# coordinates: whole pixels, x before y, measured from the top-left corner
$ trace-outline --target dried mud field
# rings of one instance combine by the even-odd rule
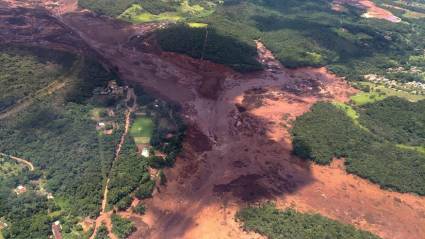
[[[178,157],[175,167],[165,170],[168,183],[156,189],[153,198],[145,201],[148,210],[146,215],[142,217],[126,212],[120,213],[135,222],[139,229],[129,238],[262,238],[260,235],[244,232],[233,217],[240,207],[264,201],[275,201],[280,208],[293,207],[301,211],[318,213],[372,232],[386,239],[408,239],[425,238],[425,198],[409,194],[403,194],[387,191],[363,179],[346,173],[341,160],[335,160],[331,166],[320,166],[302,160],[292,155],[290,131],[293,120],[307,111],[317,101],[332,101],[347,102],[357,91],[342,79],[330,73],[324,68],[306,68],[291,70],[284,68],[264,46],[261,42],[257,42],[260,60],[267,67],[263,72],[240,74],[220,65],[205,61],[201,61],[177,54],[161,52],[156,46],[152,30],[162,26],[157,24],[131,25],[97,16],[75,7],[75,1],[66,1],[65,7],[60,10],[48,8],[44,12],[53,15],[47,24],[43,17],[21,31],[34,35],[39,40],[35,41],[10,34],[2,34],[0,42],[15,42],[61,47],[80,52],[85,47],[99,56],[108,67],[117,71],[122,79],[131,84],[140,84],[156,96],[179,103],[183,108],[183,115],[189,127],[182,154]],[[0,1],[0,32],[11,27],[7,20],[11,12],[19,10],[15,1]],[[48,36],[65,30],[71,39],[80,44],[58,42]],[[27,15],[31,18],[38,19],[32,6],[26,6]],[[52,32],[44,30],[39,33],[33,30],[50,23]],[[145,41],[132,41],[135,37]]]

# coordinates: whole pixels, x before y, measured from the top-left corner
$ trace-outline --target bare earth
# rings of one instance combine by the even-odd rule
[[[347,4],[366,10],[366,12],[363,16],[363,17],[381,19],[396,23],[401,22],[401,19],[392,14],[391,12],[385,9],[378,7],[373,1],[369,0],[334,0],[333,3],[332,9],[336,11],[341,11],[344,9],[342,5]]]
[[[302,211],[320,213],[331,218],[371,231],[384,238],[391,239],[408,239],[425,238],[425,198],[412,195],[387,191],[361,178],[345,173],[341,161],[337,161],[330,166],[319,166],[302,160],[292,155],[289,131],[293,120],[307,111],[316,102],[320,100],[346,102],[356,91],[342,79],[329,73],[323,68],[309,68],[289,70],[281,66],[261,43],[257,43],[262,62],[268,67],[265,71],[252,74],[239,74],[223,66],[204,61],[200,61],[176,54],[160,52],[149,33],[158,26],[154,24],[134,26],[95,16],[74,8],[55,12],[67,13],[57,19],[73,38],[80,39],[84,45],[100,56],[108,66],[119,71],[120,76],[130,84],[140,84],[155,95],[174,101],[183,106],[183,115],[189,126],[183,152],[178,159],[174,168],[166,170],[167,186],[158,187],[153,198],[145,201],[148,209],[147,214],[142,217],[126,212],[120,213],[136,222],[138,230],[129,238],[262,238],[258,235],[244,232],[234,218],[235,212],[242,206],[267,200],[275,201],[280,208],[293,207]],[[51,45],[65,44],[64,48],[71,48],[70,44],[47,41]],[[137,35],[145,41],[132,41]]]

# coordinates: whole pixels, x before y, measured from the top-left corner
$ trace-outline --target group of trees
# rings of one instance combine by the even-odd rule
[[[37,91],[46,86],[67,71],[74,61],[75,57],[69,53],[41,48],[33,48],[21,46],[20,47],[9,45],[0,45],[0,65],[2,66],[0,69],[0,112],[11,106],[24,97],[32,95]]]
[[[253,40],[261,40],[286,67],[321,66],[327,65],[335,73],[353,80],[361,79],[364,74],[382,74],[388,78],[403,81],[423,80],[423,74],[416,72],[408,71],[413,67],[420,68],[424,73],[423,62],[417,64],[411,61],[411,56],[420,56],[425,46],[422,40],[425,35],[425,28],[422,19],[402,19],[410,24],[401,23],[396,24],[383,20],[361,18],[362,10],[345,5],[346,11],[342,12],[335,12],[331,6],[331,1],[321,0],[296,1],[292,0],[273,0],[263,1],[252,0],[248,1],[227,1],[222,5],[218,5],[215,13],[209,16],[195,20],[207,23],[210,37],[204,47],[206,29],[186,28],[182,25],[173,26],[158,32],[159,43],[164,50],[183,53],[196,58],[204,57],[215,62],[230,66],[237,70],[260,70]],[[397,73],[386,70],[395,66],[403,66],[407,71]]]
[[[147,168],[148,164],[147,159],[141,156],[137,155],[137,149],[132,137],[128,136],[126,139],[121,151],[119,158],[114,163],[111,170],[109,187],[108,202],[111,206],[115,206],[119,210],[125,210],[130,206],[134,195],[139,198],[142,199],[150,196],[152,192],[154,183],[150,178]]]
[[[109,238],[109,233],[105,224],[101,224],[101,225],[97,230],[96,234],[94,238],[97,239],[109,239],[110,237]]]
[[[223,32],[219,32],[214,28],[209,27],[205,28],[199,28],[193,27],[183,24],[179,24],[157,31],[157,39],[162,49],[166,51],[171,51],[189,55],[194,58],[200,58],[229,66],[234,69],[240,71],[250,71],[259,70],[262,68],[256,58],[257,56],[257,51],[253,42],[248,43]]]
[[[262,1],[258,0],[240,1],[229,0],[223,1],[191,0],[188,4],[198,4],[205,7],[214,6],[214,13],[180,20],[184,22],[202,22],[208,24],[208,28],[193,28],[180,24],[159,30],[157,34],[159,43],[164,50],[186,54],[195,58],[202,58],[229,66],[239,71],[252,71],[261,69],[261,64],[256,60],[257,55],[254,40],[261,40],[283,64],[289,67],[318,66],[327,66],[337,74],[352,80],[360,80],[364,74],[380,74],[392,79],[403,81],[423,81],[424,61],[416,62],[411,58],[420,57],[425,47],[423,39],[425,35],[425,27],[424,20],[420,18],[405,18],[401,9],[396,12],[405,22],[396,24],[383,20],[361,18],[364,10],[344,4],[345,11],[339,12],[333,11],[330,0],[309,0],[305,1],[285,0],[272,0]],[[123,1],[97,0],[82,0],[80,5],[108,15],[117,16],[132,4],[137,3],[143,5],[143,10],[153,14],[176,11],[182,1],[127,0]],[[402,4],[403,8],[422,13],[425,9],[416,5]],[[386,69],[396,66],[403,66],[404,72],[391,72]],[[396,5],[401,3],[385,0],[382,4],[390,2]],[[423,72],[410,71],[415,67]]]
[[[116,214],[115,214],[111,216],[112,224],[112,232],[120,239],[124,239],[126,238],[137,229],[136,228],[134,225],[134,223],[127,219],[123,218]]]
[[[3,190],[0,196],[0,213],[10,226],[2,231],[6,238],[46,238],[51,232],[50,226],[53,220],[57,220],[63,215],[55,213],[53,217],[48,216],[48,212],[57,211],[66,211],[67,217],[59,219],[73,218],[77,216],[97,216],[99,212],[103,186],[113,160],[115,147],[118,142],[123,128],[122,126],[111,135],[100,134],[96,129],[96,123],[92,118],[92,111],[97,101],[93,101],[92,88],[106,86],[107,80],[115,79],[115,75],[107,71],[95,59],[88,59],[83,67],[75,70],[75,74],[70,74],[68,80],[69,86],[43,98],[38,97],[24,110],[0,121],[0,152],[24,158],[30,161],[35,165],[36,171],[23,170],[19,177],[9,178],[5,181],[0,179]],[[1,69],[3,77],[10,78],[12,82],[6,81],[5,86],[12,87],[8,92],[13,92],[12,85],[19,86],[19,91],[30,94],[40,87],[42,80],[50,80],[70,71],[77,56],[52,50],[27,47],[10,47],[2,49],[0,59],[8,66]],[[55,195],[55,200],[47,201],[46,195],[33,192],[39,190],[31,185],[37,184],[38,179],[45,181],[44,188]],[[117,115],[107,119],[118,123],[123,122],[122,105],[114,109]],[[26,185],[29,192],[17,196],[12,190],[19,184]],[[57,198],[64,202],[65,208],[59,208],[55,203]],[[72,228],[65,221],[64,228]],[[8,72],[3,75],[4,70]]]
[[[425,155],[419,151],[398,146],[402,144],[409,146],[423,146],[425,129],[423,125],[424,119],[424,102],[411,103],[403,99],[393,97],[357,108],[355,108],[360,115],[359,121],[361,126],[355,124],[352,119],[347,116],[345,112],[328,103],[319,103],[312,107],[311,112],[305,114],[297,119],[292,132],[293,136],[294,152],[301,157],[312,160],[321,164],[329,164],[333,158],[344,158],[347,171],[368,179],[386,188],[390,188],[402,192],[413,192],[425,196]]]
[[[114,0],[79,0],[78,3],[81,7],[89,9],[97,13],[110,16],[117,16],[121,14],[122,13],[133,4],[138,2],[138,0],[122,0],[118,1]]]
[[[378,239],[380,238],[368,232],[359,230],[352,225],[348,225],[329,219],[318,214],[306,214],[298,212],[293,209],[277,210],[273,204],[267,203],[257,207],[248,207],[240,210],[236,215],[237,219],[241,221],[245,230],[254,231],[263,235],[270,239],[295,239],[299,238],[306,239],[344,239],[348,238],[353,239]]]
[[[133,197],[143,199],[150,198],[156,183],[151,179],[147,170],[148,166],[156,168],[170,167],[174,165],[175,158],[181,152],[183,138],[186,128],[184,123],[178,114],[180,108],[170,103],[156,99],[148,94],[140,86],[134,85],[134,89],[137,96],[137,104],[142,107],[147,116],[152,118],[154,122],[154,127],[150,142],[152,149],[150,157],[146,158],[137,154],[137,149],[134,140],[131,136],[127,137],[123,146],[118,160],[113,164],[110,177],[108,203],[120,210],[126,209],[130,206]],[[156,149],[166,154],[165,158],[156,156],[154,152]],[[161,182],[165,183],[165,177],[162,172]]]
[[[50,224],[53,220],[48,215],[49,204],[46,198],[33,192],[28,192],[18,196],[11,189],[4,181],[0,180],[0,214],[3,218],[7,219],[8,227],[4,228],[1,232],[6,239],[24,239],[28,238],[41,239],[46,238],[50,233]]]
[[[183,120],[179,115],[180,107],[172,103],[156,99],[144,91],[142,87],[134,85],[134,89],[137,96],[138,105],[142,107],[149,117],[152,117],[154,124],[153,132],[150,140],[150,144],[153,148],[166,154],[165,160],[161,157],[156,157],[154,156],[149,158],[149,166],[156,168],[170,167],[174,165],[175,159],[180,152],[182,147],[182,143],[185,135],[186,126]]]

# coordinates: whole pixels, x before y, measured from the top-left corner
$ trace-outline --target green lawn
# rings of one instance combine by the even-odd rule
[[[134,122],[130,130],[130,135],[135,138],[134,139],[137,145],[138,144],[146,144],[150,142],[150,139],[153,133],[154,123],[152,119],[144,116],[145,117],[138,117]]]
[[[361,92],[351,97],[351,99],[355,104],[359,106],[378,101],[382,100],[390,96],[395,96],[406,99],[412,102],[417,102],[417,101],[425,99],[425,95],[417,95],[404,91],[399,91],[380,85],[368,82],[361,82],[362,87],[363,86],[369,86],[370,88],[370,92]]]
[[[396,146],[402,149],[406,149],[413,150],[419,152],[423,154],[425,154],[425,146],[412,146],[401,144],[399,144]]]

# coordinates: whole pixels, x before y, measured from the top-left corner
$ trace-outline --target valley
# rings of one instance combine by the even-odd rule
[[[235,220],[237,212],[244,207],[268,201],[274,202],[279,209],[292,208],[304,213],[316,213],[370,232],[385,239],[425,238],[425,198],[416,194],[391,191],[358,176],[347,173],[343,158],[335,159],[328,165],[320,165],[294,155],[292,128],[297,119],[306,113],[318,102],[334,102],[350,104],[352,97],[362,92],[324,66],[287,67],[261,39],[252,43],[262,70],[245,72],[205,59],[196,59],[180,53],[162,51],[155,37],[156,30],[166,28],[170,22],[152,22],[140,24],[132,24],[104,16],[99,16],[87,10],[79,8],[75,0],[61,0],[54,4],[48,1],[2,1],[0,3],[0,43],[39,46],[72,53],[78,56],[95,56],[99,64],[113,72],[129,87],[142,86],[145,91],[156,98],[178,105],[181,109],[180,114],[187,126],[181,152],[177,156],[173,167],[161,168],[166,176],[167,183],[163,185],[156,183],[153,189],[153,197],[141,199],[147,209],[145,215],[138,215],[130,209],[118,211],[116,214],[133,222],[137,229],[128,238],[265,238],[259,234],[243,230],[240,223]],[[95,225],[90,238],[94,238],[103,221],[111,238],[117,238],[112,233],[110,218],[114,212],[108,202],[108,192],[112,171],[119,166],[120,154],[126,154],[125,159],[133,157],[132,153],[121,150],[124,143],[137,144],[127,136],[132,120],[133,108],[127,108],[127,112],[114,120],[123,119],[125,123],[119,132],[119,144],[108,144],[108,157],[103,174],[101,188],[95,188],[98,195],[93,200],[101,199],[94,205],[100,208],[92,217],[90,225]],[[395,24],[399,22],[396,17],[378,9],[368,1],[360,1],[361,5],[371,9],[368,16],[386,19]],[[28,24],[20,26],[1,19],[21,17]],[[133,204],[138,205],[140,200],[132,197]],[[3,116],[10,120],[15,112]],[[4,29],[16,29],[13,34]],[[141,168],[153,168],[142,163]],[[61,77],[61,82],[66,82],[67,77]],[[61,88],[46,91],[53,93]],[[344,1],[334,1],[340,5]],[[132,172],[133,177],[140,172]],[[134,156],[138,161],[140,156]]]

